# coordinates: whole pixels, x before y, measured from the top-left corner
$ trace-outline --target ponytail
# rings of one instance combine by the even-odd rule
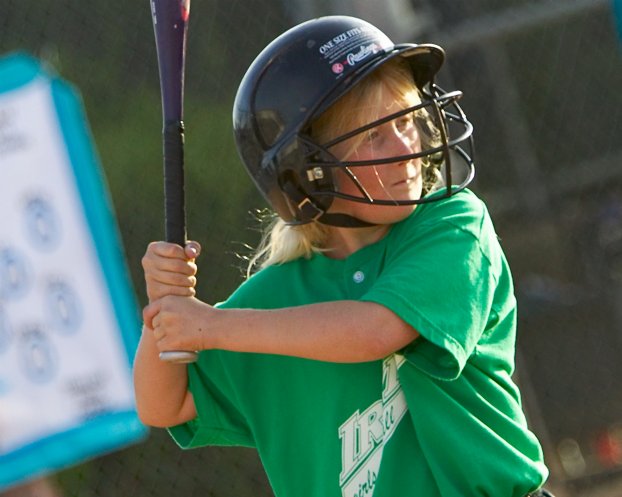
[[[249,263],[247,270],[247,278],[256,270],[272,265],[285,263],[302,257],[309,259],[313,254],[326,251],[325,245],[328,234],[329,227],[316,222],[299,225],[287,225],[280,217],[274,216],[268,226],[259,245]]]

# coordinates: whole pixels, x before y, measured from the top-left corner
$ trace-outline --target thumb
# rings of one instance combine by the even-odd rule
[[[200,254],[201,250],[201,246],[198,242],[194,241],[188,241],[185,246],[184,251],[185,249],[185,254],[188,259],[193,259],[197,258]]]
[[[160,311],[160,305],[159,301],[154,301],[156,302],[151,303],[144,308],[142,313],[144,325],[150,329],[154,330],[153,320]]]

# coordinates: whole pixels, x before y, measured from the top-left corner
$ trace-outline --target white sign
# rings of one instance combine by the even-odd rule
[[[70,86],[44,72],[36,61],[24,55],[13,55],[0,60],[0,490],[24,480],[50,472],[127,444],[144,435],[145,431],[135,413],[130,363],[138,337],[140,323],[107,193],[101,179],[99,167],[79,99]]]

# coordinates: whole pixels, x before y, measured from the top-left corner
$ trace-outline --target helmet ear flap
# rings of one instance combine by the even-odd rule
[[[301,188],[291,170],[279,176],[279,185],[282,192],[288,203],[288,207],[292,215],[292,220],[288,222],[291,224],[304,224],[316,220],[324,214],[326,210]]]
[[[325,148],[304,134],[299,134],[297,137],[298,148],[304,154],[299,163],[299,171],[304,187],[307,192],[312,192],[323,197],[323,201],[328,209],[332,201],[332,197],[322,195],[322,193],[335,193],[338,189],[334,179],[334,171],[335,167],[340,165],[340,161]]]
[[[281,147],[275,158],[278,172],[278,185],[286,198],[295,223],[305,223],[316,219],[327,211],[332,203],[336,189],[333,177],[333,169],[338,160],[323,148],[304,135],[297,135],[292,142]]]

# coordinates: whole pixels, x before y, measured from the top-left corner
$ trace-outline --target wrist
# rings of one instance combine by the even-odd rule
[[[227,326],[225,323],[227,317],[229,313],[227,310],[210,307],[205,326],[201,326],[201,333],[200,340],[201,350],[225,349]]]

